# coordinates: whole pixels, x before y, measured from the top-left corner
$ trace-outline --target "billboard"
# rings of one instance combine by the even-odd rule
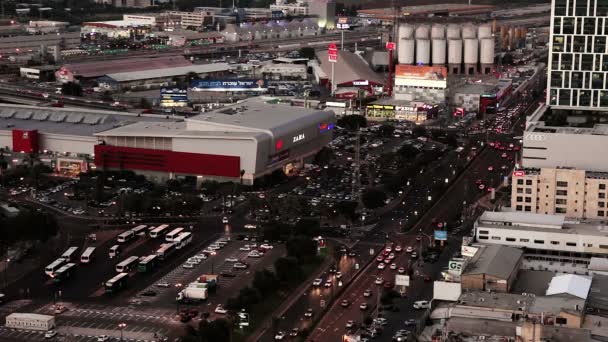
[[[447,231],[441,230],[435,230],[434,232],[434,236],[435,240],[447,240]]]
[[[160,107],[183,107],[188,105],[188,93],[187,89],[183,89],[175,88],[171,89],[165,88],[160,89]]]
[[[461,248],[461,254],[464,256],[469,257],[473,257],[479,249],[478,247],[462,245]]]
[[[395,69],[395,76],[403,78],[416,78],[428,80],[447,80],[447,68],[442,66],[417,66],[402,64],[398,64]]]
[[[195,91],[222,91],[241,92],[239,91],[248,92],[265,92],[268,90],[267,81],[263,79],[205,79],[201,80],[191,80],[191,89]]]
[[[395,285],[398,286],[409,286],[410,284],[410,278],[408,275],[404,275],[396,274],[395,277]]]
[[[433,299],[437,300],[452,301],[457,301],[461,295],[462,291],[461,284],[460,282],[453,282],[435,281],[434,284]]]
[[[448,270],[459,275],[462,274],[464,263],[464,261],[460,259],[453,259],[449,261],[448,266]]]

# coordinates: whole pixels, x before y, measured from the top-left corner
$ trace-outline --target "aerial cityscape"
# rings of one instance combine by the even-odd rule
[[[12,0],[0,0],[0,342],[39,341],[100,342],[272,342],[390,342],[575,342],[608,341],[608,158],[602,157],[608,142],[608,0],[390,0]]]

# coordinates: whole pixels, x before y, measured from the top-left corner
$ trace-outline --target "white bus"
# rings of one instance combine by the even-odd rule
[[[122,243],[128,242],[130,240],[135,237],[133,230],[128,230],[118,235],[117,240],[117,242]]]
[[[128,273],[119,273],[119,274],[115,276],[104,284],[106,293],[112,293],[116,292],[126,285],[124,284],[126,284],[128,277]]]
[[[53,277],[56,271],[63,266],[66,262],[63,258],[59,258],[45,268],[45,272],[48,276]]]
[[[80,262],[83,263],[89,263],[91,262],[93,258],[93,254],[96,248],[97,247],[88,247],[83,253],[80,258]]]
[[[175,238],[174,242],[176,245],[176,249],[180,249],[188,245],[192,240],[192,233],[188,232],[184,232],[186,233],[182,233],[176,238]]]
[[[62,255],[61,258],[65,260],[65,262],[73,261],[71,260],[78,249],[78,247],[72,246],[73,247],[69,247]]]
[[[146,225],[140,225],[130,230],[134,233],[135,236],[145,235],[147,227]]]
[[[156,238],[162,235],[169,227],[169,225],[164,224],[162,225],[161,225],[152,230],[149,234],[151,238]]]
[[[157,250],[155,254],[159,257],[160,260],[163,260],[173,252],[174,252],[176,248],[176,244],[174,243],[164,243],[166,244],[161,244],[160,248]]]
[[[120,254],[120,246],[118,245],[113,245],[109,250],[109,257],[111,258],[113,258],[119,255],[117,254]]]
[[[139,256],[132,256],[121,262],[122,263],[117,264],[115,268],[116,272],[121,273],[129,272],[133,267],[136,267],[139,260]]]
[[[165,240],[168,242],[173,242],[175,238],[179,236],[180,234],[184,229],[185,228],[180,227],[174,229],[165,236]]]

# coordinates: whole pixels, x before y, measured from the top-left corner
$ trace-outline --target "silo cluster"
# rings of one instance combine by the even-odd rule
[[[459,73],[474,74],[480,71],[484,73],[490,73],[494,62],[495,41],[492,32],[493,28],[491,24],[476,25],[468,23],[463,25],[459,24],[450,24],[446,25],[440,24],[401,24],[398,31],[399,35],[398,44],[398,59],[400,64],[433,65],[447,65],[450,73]]]

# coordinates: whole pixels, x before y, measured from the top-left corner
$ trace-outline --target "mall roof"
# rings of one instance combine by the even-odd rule
[[[518,263],[524,252],[520,249],[499,245],[488,245],[476,254],[468,265],[463,275],[482,274],[487,274],[498,278],[507,279],[518,267]]]
[[[493,222],[502,223],[504,222],[533,225],[541,227],[561,228],[564,224],[565,220],[565,216],[559,215],[552,215],[521,212],[501,212],[485,211],[478,219],[479,222],[491,223]]]
[[[75,76],[87,78],[94,78],[102,76],[109,73],[117,73],[137,71],[148,70],[154,70],[171,67],[188,66],[193,64],[183,57],[177,55],[175,56],[166,56],[154,58],[134,58],[114,60],[89,62],[66,64],[62,67],[72,72]]]
[[[560,294],[568,294],[582,299],[586,299],[588,295],[591,285],[591,278],[578,275],[570,274],[565,274],[563,275],[555,276],[551,281],[546,293],[547,296],[555,295]]]
[[[176,76],[182,76],[187,74],[190,72],[194,72],[198,74],[202,74],[216,72],[227,71],[232,69],[232,66],[227,63],[214,63],[212,64],[206,64],[183,66],[146,70],[106,74],[106,76],[117,82],[124,82],[142,80],[164,78],[168,78]]]
[[[220,130],[206,130],[202,131],[198,130],[188,130],[184,121],[176,122],[154,122],[147,121],[143,122],[138,122],[123,126],[110,129],[106,131],[95,133],[96,136],[144,136],[167,137],[199,138],[206,137],[220,138],[224,137],[232,139],[240,138],[245,139],[254,138],[262,133],[256,132],[252,132]]]
[[[384,84],[385,80],[378,74],[373,71],[368,65],[363,58],[358,55],[348,51],[338,51],[338,62],[332,63],[328,61],[328,50],[320,50],[316,52],[318,60],[319,59],[321,68],[325,74],[331,77],[332,73],[331,71],[332,67],[331,64],[335,64],[335,84],[338,85],[358,80],[366,80],[380,84]]]
[[[139,116],[130,113],[76,108],[64,108],[44,107],[21,105],[0,104],[0,124],[6,132],[14,129],[25,130],[37,130],[41,133],[46,134],[55,134],[81,136],[92,137],[94,133],[120,126],[142,121],[165,121],[164,116],[152,115],[147,115]]]

